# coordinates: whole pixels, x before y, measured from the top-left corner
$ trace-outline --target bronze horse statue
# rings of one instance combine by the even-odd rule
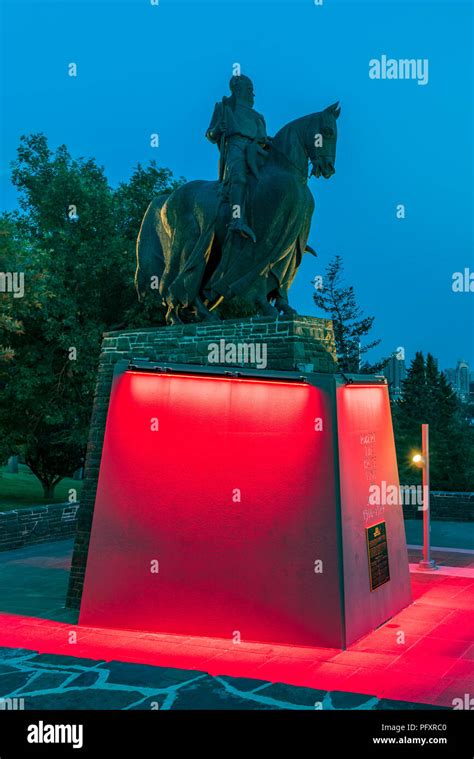
[[[337,102],[324,110],[295,120],[283,127],[274,137],[267,154],[249,177],[247,206],[250,224],[256,235],[256,242],[228,230],[230,211],[228,203],[222,199],[221,184],[217,181],[196,180],[184,184],[168,195],[161,195],[152,200],[143,218],[137,242],[137,264],[135,283],[140,300],[151,288],[167,308],[166,319],[168,324],[180,323],[180,309],[190,309],[199,320],[217,318],[213,310],[223,301],[236,297],[256,310],[258,314],[277,317],[279,313],[295,313],[288,303],[288,292],[305,252],[315,253],[307,245],[314,205],[313,197],[307,185],[310,176],[330,178],[334,173],[339,107]],[[309,161],[313,168],[308,176]]]

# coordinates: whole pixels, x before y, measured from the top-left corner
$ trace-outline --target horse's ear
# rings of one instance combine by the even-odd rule
[[[339,101],[336,101],[335,103],[329,106],[325,109],[326,111],[331,113],[336,119],[340,116],[341,109],[339,106]]]

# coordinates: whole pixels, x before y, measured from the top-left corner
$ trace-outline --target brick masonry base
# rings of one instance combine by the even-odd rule
[[[266,350],[265,367],[260,363],[260,368],[268,370],[330,372],[335,370],[335,345],[331,320],[296,315],[275,320],[268,318],[252,318],[113,332],[104,334],[90,428],[81,501],[66,605],[72,608],[80,607],[95,498],[111,387],[115,364],[126,359],[148,359],[155,362],[217,366],[255,368],[253,363],[219,361],[226,356],[225,348],[244,345]],[[209,362],[213,344],[219,346],[218,361]]]

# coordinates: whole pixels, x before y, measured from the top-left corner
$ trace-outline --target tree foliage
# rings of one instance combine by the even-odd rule
[[[8,453],[20,453],[42,483],[47,498],[62,477],[69,476],[83,463],[102,333],[126,322],[133,325],[134,314],[138,316],[133,280],[135,263],[134,246],[142,216],[153,195],[171,191],[176,184],[169,170],[157,168],[153,161],[147,168],[137,166],[128,182],[121,183],[116,189],[110,188],[103,169],[93,159],[73,158],[64,145],[52,152],[43,134],[22,137],[12,169],[12,180],[19,192],[19,211],[0,218],[0,261],[3,271],[24,272],[24,296],[16,299],[10,292],[0,293],[2,305],[0,351],[0,430]],[[157,319],[150,309],[139,317],[140,321]]]
[[[435,360],[430,353],[425,359],[422,352],[418,352],[407,372],[407,376],[402,383],[402,397],[394,403],[394,423],[400,475],[402,481],[406,483],[414,482],[419,476],[412,467],[411,458],[414,450],[419,450],[421,446],[421,424],[429,423],[431,488],[441,490],[469,490],[473,488],[472,471],[473,430],[466,419],[463,407],[443,373],[439,371]]]

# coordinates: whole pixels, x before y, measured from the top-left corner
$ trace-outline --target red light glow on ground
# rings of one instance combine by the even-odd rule
[[[474,691],[474,582],[473,578],[412,574],[412,589],[415,602],[378,629],[345,650],[260,644],[243,641],[239,645],[225,639],[145,633],[70,625],[48,620],[9,614],[0,614],[0,646],[21,647],[45,653],[147,664],[204,671],[212,675],[225,675],[270,680],[308,687],[370,694],[379,697],[439,705],[452,708],[453,699]],[[69,643],[71,632],[77,632],[77,643]],[[400,643],[400,631],[405,635],[404,643]]]

